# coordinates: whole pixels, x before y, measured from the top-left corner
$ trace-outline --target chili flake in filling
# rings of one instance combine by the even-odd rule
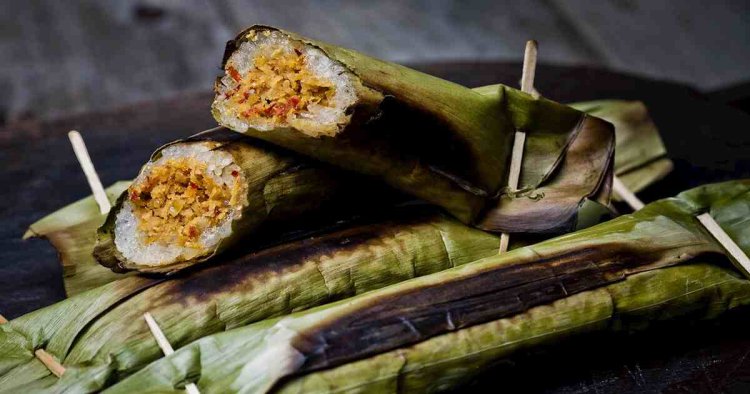
[[[333,107],[332,101],[335,95],[334,84],[318,77],[311,72],[307,65],[307,58],[303,52],[295,48],[275,47],[269,43],[261,46],[254,58],[250,70],[242,76],[231,63],[226,66],[226,72],[237,84],[234,88],[225,93],[225,97],[232,103],[238,117],[247,121],[260,118],[278,123],[286,122],[291,117],[309,110],[311,106]]]
[[[144,237],[145,243],[177,244],[181,246],[200,248],[200,238],[204,231],[217,225],[227,218],[237,197],[239,182],[234,181],[235,187],[217,183],[207,173],[207,163],[189,157],[168,159],[162,164],[153,167],[144,181],[129,188],[129,199],[138,222],[138,229]]]

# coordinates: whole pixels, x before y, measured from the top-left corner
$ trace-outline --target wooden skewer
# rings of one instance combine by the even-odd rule
[[[523,67],[522,71],[521,86],[521,91],[534,95],[538,95],[534,87],[535,72],[537,63],[538,43],[534,40],[529,40],[526,44],[525,49]]]
[[[631,191],[629,190],[617,176],[613,176],[613,189],[617,195],[621,198],[630,206],[633,211],[637,211],[645,206],[643,202]]]
[[[71,130],[68,135],[76,156],[86,177],[95,199],[102,214],[106,214],[111,210],[111,205],[109,200],[94,167],[84,142],[79,132],[75,130]]]
[[[750,259],[743,251],[719,225],[708,212],[697,216],[697,218],[701,223],[737,262],[736,266],[746,277],[750,279]]]
[[[42,349],[36,349],[34,352],[36,358],[40,361],[47,367],[49,371],[59,378],[64,374],[65,368],[58,362],[56,358],[44,350]],[[9,322],[4,316],[0,315],[0,324],[5,324]]]
[[[521,82],[521,87],[522,91],[538,97],[538,92],[533,88],[537,58],[537,53],[538,47],[537,42],[533,40],[529,40],[526,44]],[[523,157],[526,133],[518,129],[515,133],[508,179],[508,186],[511,191],[515,191],[518,187]],[[508,250],[509,242],[509,233],[502,233],[500,241],[499,253],[503,253]]]
[[[144,313],[144,318],[151,332],[165,356],[168,356],[174,353],[174,350],[164,334],[157,323],[149,312]],[[200,393],[197,387],[194,383],[190,383],[185,386],[185,390],[190,394],[200,394]]]
[[[62,377],[66,369],[49,353],[42,349],[37,349],[34,353],[35,355],[53,374],[59,378]]]

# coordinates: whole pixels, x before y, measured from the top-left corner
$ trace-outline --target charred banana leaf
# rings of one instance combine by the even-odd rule
[[[294,154],[270,148],[264,143],[224,130],[217,130],[166,145],[157,151],[115,205],[98,231],[94,256],[103,265],[115,271],[172,272],[207,260],[241,240],[249,245],[274,224],[287,223],[336,204],[337,210],[343,210],[342,205],[372,206],[377,199],[386,195],[385,189],[368,186],[368,182],[357,180],[338,171],[319,165],[309,165]]]
[[[670,267],[628,276],[624,281],[557,300],[549,304],[533,307],[520,314],[440,335],[414,345],[290,380],[275,391],[283,393],[372,392],[441,392],[469,383],[478,373],[491,367],[498,362],[540,345],[551,345],[570,337],[598,331],[643,330],[660,321],[676,322],[694,320],[712,319],[729,310],[750,304],[750,283],[731,270],[697,260],[683,266]]]
[[[607,176],[611,175],[614,135],[610,124],[566,106],[499,85],[489,95],[394,64],[270,27],[253,25],[228,43],[223,66],[225,74],[216,81],[213,114],[219,124],[334,165],[379,178],[395,188],[442,207],[465,223],[477,224],[485,230],[512,232],[558,232],[572,228],[571,210],[587,196],[608,200]],[[515,130],[524,130],[528,135],[520,191],[505,190],[510,151]],[[588,148],[586,160],[576,162],[576,171],[567,171],[565,179],[553,179],[562,165],[572,165],[565,154],[576,146]],[[544,214],[544,220],[535,219]]]
[[[265,392],[277,389],[290,392],[375,391],[440,391],[453,387],[497,360],[521,348],[552,341],[571,334],[612,327],[639,328],[654,320],[682,317],[711,318],[732,307],[750,303],[750,283],[732,271],[722,247],[702,227],[694,215],[708,211],[746,252],[750,251],[750,229],[746,224],[750,195],[750,181],[737,181],[703,186],[651,204],[637,212],[588,229],[435,274],[417,278],[343,301],[204,338],[154,363],[115,386],[109,392],[169,392],[181,389],[188,382],[196,382],[202,392]]]
[[[410,209],[394,212],[394,219],[371,224],[364,224],[326,235],[313,237],[238,257],[225,255],[216,263],[170,276],[147,277],[131,276],[83,293],[0,326],[0,392],[38,391],[67,392],[95,392],[136,371],[162,355],[141,316],[149,311],[158,321],[173,346],[179,347],[204,336],[272,317],[342,299],[391,284],[454,267],[497,253],[499,238],[435,213]],[[59,381],[34,357],[33,350],[41,347],[61,361],[67,370]]]

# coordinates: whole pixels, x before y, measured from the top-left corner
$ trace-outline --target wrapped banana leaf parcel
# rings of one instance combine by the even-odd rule
[[[116,271],[135,270],[143,272],[172,272],[207,260],[234,244],[260,232],[270,224],[288,221],[303,214],[318,210],[330,200],[366,207],[377,199],[378,189],[373,183],[356,179],[319,164],[314,165],[280,148],[269,148],[265,143],[234,133],[232,137],[215,131],[167,145],[156,152],[117,203],[98,233],[94,255],[100,263]],[[575,226],[582,201],[587,198],[606,204],[609,197],[607,178],[611,172],[611,146],[600,144],[612,140],[598,138],[610,132],[604,125],[598,134],[587,129],[575,132],[577,136],[566,149],[567,153],[556,166],[556,171],[547,175],[547,184],[534,190],[533,195],[519,198],[512,204],[505,204],[492,211],[491,220],[480,223],[480,227],[495,227],[494,223],[512,223],[516,232],[564,232]],[[534,150],[545,158],[528,153],[525,174],[536,171],[532,163],[544,162],[548,150]],[[583,114],[560,105],[555,105],[567,116],[582,121]],[[462,88],[476,97],[485,97]],[[529,146],[534,147],[536,143],[530,138]],[[573,123],[562,126],[575,129]],[[561,120],[559,116],[548,121]],[[551,205],[542,201],[557,202]]]
[[[733,268],[722,246],[702,227],[695,216],[708,211],[745,252],[750,252],[750,227],[746,226],[750,207],[750,179],[703,186],[651,204],[635,213],[577,232],[441,272],[417,278],[345,300],[206,337],[180,349],[110,388],[107,392],[180,392],[188,382],[196,383],[202,392],[423,392],[442,391],[458,386],[500,359],[523,349],[595,330],[642,329],[657,320],[714,318],[726,310],[750,303],[750,281],[741,277]]]
[[[360,211],[387,205],[385,201],[399,201],[396,193],[328,166],[313,163],[290,152],[224,129],[217,129],[201,133],[186,140],[176,141],[158,149],[116,203],[98,232],[94,256],[103,265],[119,272],[134,270],[142,272],[172,272],[207,260],[240,241],[246,245],[257,244],[259,239],[268,238],[272,228],[294,229],[291,223],[309,220],[311,215],[322,211],[339,213],[353,207]]]
[[[97,230],[104,221],[93,198],[89,197],[61,209],[32,224],[24,237],[38,236],[47,238],[58,251],[63,266],[66,292],[69,296],[110,282],[122,276],[100,267],[92,256]],[[618,100],[604,100],[570,105],[589,111],[616,125],[617,144],[615,159],[615,171],[630,188],[637,191],[661,178],[671,166],[671,162],[665,157],[665,150],[656,128],[642,103]],[[336,180],[344,176],[335,172],[316,169],[315,164],[289,156],[286,169],[265,179],[257,179],[258,185],[254,187],[247,185],[248,189],[263,190],[263,210],[278,215],[281,211],[288,219],[304,216],[306,210],[316,210],[326,202],[340,201],[346,198],[335,198],[337,194],[349,195],[351,181]],[[106,191],[115,207],[110,213],[109,225],[101,229],[98,254],[106,254],[105,263],[120,272],[125,265],[148,270],[160,267],[139,267],[131,262],[113,262],[111,258],[125,259],[122,251],[110,250],[117,247],[117,216],[125,206],[129,205],[128,196],[116,203],[117,197],[130,186],[131,181],[123,181],[113,185]],[[268,224],[281,220],[270,220],[261,213],[251,213],[245,217],[253,218],[255,225],[244,225],[245,237],[261,232],[267,233]],[[212,131],[187,139],[184,144],[193,144],[202,141],[209,143],[228,143],[230,139],[223,131]],[[499,86],[495,85],[474,89],[482,94],[492,96],[498,91]],[[565,173],[577,170],[576,166],[562,166],[555,179],[568,179]],[[579,162],[575,155],[587,153],[570,149],[567,155],[571,163]],[[259,161],[266,164],[283,155],[279,152]],[[371,190],[378,198],[381,194],[375,186],[362,185],[363,190]],[[590,225],[581,218],[588,215],[578,215],[578,229]],[[372,206],[369,199],[365,202],[360,198],[357,203]],[[666,167],[662,166],[638,163],[664,163]],[[556,187],[551,179],[547,187]],[[254,144],[260,149],[260,143],[247,141]],[[178,145],[183,142],[176,142],[169,145]],[[153,164],[145,168],[155,168]],[[101,252],[110,249],[107,254]]]
[[[615,142],[612,126],[607,122],[560,104],[500,85],[489,95],[404,67],[267,26],[252,26],[227,44],[223,65],[224,74],[216,80],[212,113],[220,125],[345,169],[375,177],[395,188],[443,208],[463,222],[489,231],[508,232],[562,233],[572,229],[581,202],[587,198],[607,203]],[[519,190],[507,190],[507,175],[515,130],[525,130],[527,137]],[[587,153],[576,160],[569,153],[576,151]]]
[[[369,211],[389,193],[370,179],[361,179],[325,165],[312,163],[282,149],[237,133],[223,133],[218,130],[166,145],[157,151],[118,201],[99,230],[94,256],[103,265],[117,271],[136,270],[142,272],[173,272],[207,260],[231,246],[266,231],[269,226],[288,222],[327,206],[335,206],[340,212],[342,203]],[[606,205],[610,194],[604,178],[611,173],[609,155],[602,156],[598,166],[594,159],[595,178],[582,186],[569,184],[579,179],[564,174],[593,175],[588,171],[595,142],[587,138],[577,138],[571,145],[558,173],[549,175],[548,185],[535,191],[537,198],[523,198],[522,202],[502,207],[506,222],[515,221],[517,231],[534,232],[540,228],[530,223],[541,223],[545,231],[565,231],[576,226],[583,199],[589,198]],[[566,193],[566,203],[555,207],[535,202],[546,194],[556,201],[564,201],[559,191]],[[598,188],[595,195],[587,195],[592,187]]]
[[[412,278],[457,266],[497,253],[499,240],[495,235],[468,227],[428,206],[410,206],[393,212],[393,219],[381,218],[378,222],[364,223],[325,235],[318,235],[245,255],[225,254],[217,258],[216,263],[169,275],[131,275],[79,294],[58,303],[0,325],[0,392],[98,392],[163,355],[142,318],[147,311],[156,318],[174,348],[181,347],[201,337],[254,322],[331,302]],[[59,360],[67,370],[59,380],[34,355],[34,349],[43,348]]]

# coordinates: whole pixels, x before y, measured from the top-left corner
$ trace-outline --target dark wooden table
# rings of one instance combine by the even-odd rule
[[[76,128],[84,134],[93,160],[105,185],[120,179],[131,179],[153,149],[164,143],[214,125],[208,110],[211,96],[206,93],[135,105],[112,111],[69,116],[46,122],[24,121],[0,128],[0,190],[3,202],[0,206],[0,313],[11,319],[64,298],[60,269],[53,249],[42,240],[21,241],[21,236],[29,224],[48,213],[90,193],[67,140],[66,131]],[[499,390],[566,393],[593,392],[750,392],[750,317],[745,309],[714,322],[659,326],[646,333],[631,335],[594,335],[519,356],[511,367],[501,364],[470,387],[471,391],[494,392]],[[670,196],[684,189],[704,183],[750,176],[750,116],[742,111],[716,102],[688,87],[594,69],[539,66],[536,86],[546,97],[565,102],[606,98],[639,99],[646,103],[662,133],[675,169],[668,178],[639,194],[645,201]],[[520,73],[520,64],[466,63],[421,66],[424,71],[470,86],[500,82],[516,86]],[[733,93],[732,102],[746,102]]]

